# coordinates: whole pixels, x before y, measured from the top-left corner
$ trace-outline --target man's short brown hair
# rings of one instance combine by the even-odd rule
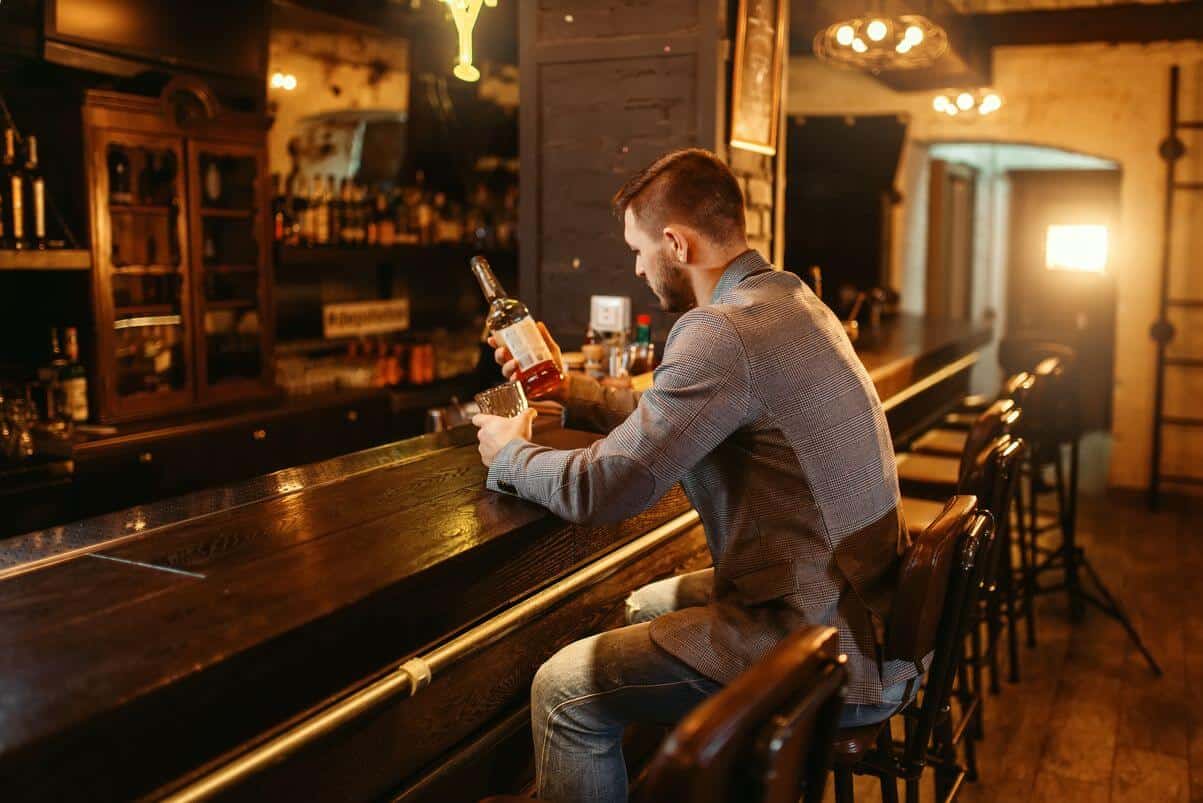
[[[669,152],[631,178],[616,194],[612,201],[615,214],[621,217],[629,207],[634,216],[646,229],[657,232],[670,222],[679,222],[688,225],[716,242],[726,244],[745,236],[746,222],[743,196],[737,180],[729,168],[712,152],[697,147]]]

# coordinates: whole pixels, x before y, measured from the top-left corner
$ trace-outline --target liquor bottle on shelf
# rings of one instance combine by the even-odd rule
[[[203,181],[204,199],[204,205],[211,208],[221,206],[224,186],[221,171],[216,159],[209,161],[204,173]]]
[[[281,175],[277,172],[271,176],[273,190],[272,197],[273,240],[278,243],[284,241],[288,227],[287,220],[285,199],[281,189]]]
[[[79,350],[77,330],[73,327],[69,327],[64,330],[65,338],[65,363],[59,368],[58,379],[61,400],[65,417],[76,423],[86,422],[89,417],[87,377],[86,371],[79,361]]]
[[[553,392],[561,385],[563,378],[551,352],[528,309],[522,302],[507,295],[484,257],[475,255],[470,262],[471,268],[490,306],[487,322],[490,330],[509,350],[518,362],[518,378],[529,398],[539,398]]]
[[[46,223],[45,182],[40,170],[36,136],[30,135],[26,139],[27,151],[27,159],[24,168],[24,184],[27,195],[25,204],[26,220],[25,230],[29,233],[30,246],[39,250],[47,248]]]
[[[24,249],[28,247],[25,226],[25,208],[24,175],[17,162],[16,151],[15,130],[9,126],[4,133],[4,150],[2,170],[3,176],[3,186],[7,196],[6,217],[4,223],[4,229],[7,236],[6,247],[14,249]]]
[[[312,178],[302,184],[303,188],[301,201],[302,205],[301,221],[301,240],[306,245],[314,245],[317,211],[315,192],[317,180]]]
[[[109,199],[111,204],[133,204],[131,168],[129,157],[124,148],[116,145],[112,145],[108,147],[107,161],[109,184]]]
[[[332,175],[326,182],[319,176],[316,180],[318,188],[316,194],[315,227],[314,238],[316,243],[320,245],[328,245],[331,241],[331,196],[333,181]]]
[[[44,418],[48,421],[66,421],[69,416],[61,381],[63,369],[68,363],[62,348],[58,329],[53,327],[50,331],[50,361],[39,369],[37,373],[44,399]]]

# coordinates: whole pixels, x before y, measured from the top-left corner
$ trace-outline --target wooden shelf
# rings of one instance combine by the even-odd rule
[[[282,268],[295,267],[373,267],[385,264],[430,268],[432,260],[437,260],[440,266],[453,262],[462,262],[464,271],[468,271],[468,259],[477,254],[482,254],[498,268],[504,270],[517,265],[517,249],[482,249],[469,244],[450,243],[446,244],[348,247],[331,245],[319,246],[303,246],[277,245],[277,266]]]
[[[128,204],[109,203],[109,209],[110,213],[119,212],[128,214],[145,215],[156,215],[167,216],[172,210],[172,205]]]
[[[178,275],[180,272],[179,268],[165,265],[131,265],[118,267],[114,266],[113,271],[113,276],[157,276]]]
[[[258,307],[258,302],[253,300],[245,299],[227,299],[225,300],[206,300],[205,303],[206,308],[211,310],[234,309],[250,309]]]
[[[221,218],[230,219],[240,219],[249,218],[254,215],[254,210],[246,209],[201,208],[200,213],[203,217]]]
[[[48,249],[46,250],[0,250],[0,270],[89,270],[92,264],[90,251],[70,249]]]
[[[138,305],[114,306],[114,313],[117,315],[155,316],[170,315],[177,314],[177,306],[169,304],[163,304],[159,305]]]
[[[210,273],[257,273],[261,269],[256,265],[207,265],[203,268]]]

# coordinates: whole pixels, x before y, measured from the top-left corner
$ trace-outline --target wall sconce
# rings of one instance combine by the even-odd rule
[[[496,8],[498,0],[443,0],[449,7],[458,33],[459,47],[457,63],[453,71],[455,76],[467,82],[479,81],[480,72],[473,64],[473,51],[472,34],[483,5]]]
[[[1046,252],[1045,261],[1047,269],[1100,274],[1104,272],[1107,264],[1109,245],[1109,234],[1108,227],[1104,225],[1049,225],[1046,235]]]
[[[280,89],[286,91],[291,91],[295,90],[298,84],[296,76],[290,73],[277,71],[272,73],[269,80],[269,84],[272,89]]]

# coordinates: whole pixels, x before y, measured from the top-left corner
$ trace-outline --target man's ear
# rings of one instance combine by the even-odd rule
[[[683,229],[673,226],[666,226],[663,230],[663,234],[667,242],[666,243],[670,253],[681,263],[687,263],[690,255],[690,243]]]

